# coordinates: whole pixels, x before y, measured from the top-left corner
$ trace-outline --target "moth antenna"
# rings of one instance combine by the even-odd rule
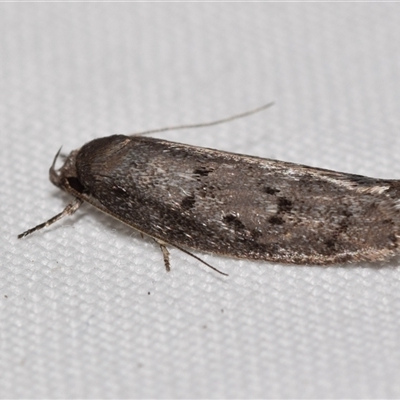
[[[60,187],[60,180],[56,170],[55,167],[56,162],[60,154],[62,147],[60,147],[54,158],[51,166],[49,170],[50,181],[55,185],[55,186]]]
[[[55,166],[57,159],[59,156],[62,149],[62,145],[57,152],[53,160],[51,167],[51,169],[55,169]],[[64,156],[62,155],[62,157],[66,157]]]
[[[130,135],[131,136],[137,136],[144,135],[172,130],[179,130],[183,129],[200,128],[207,127],[220,124],[249,116],[256,113],[264,110],[274,105],[274,102],[270,102],[270,103],[249,111],[239,114],[234,115],[230,117],[210,122],[194,124],[181,125],[156,129],[137,133]]]

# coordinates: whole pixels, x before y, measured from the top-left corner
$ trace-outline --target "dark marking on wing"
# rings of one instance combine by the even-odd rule
[[[182,200],[180,205],[183,210],[187,210],[193,208],[196,202],[195,198],[192,194],[191,196],[187,196]]]
[[[272,195],[276,195],[275,194],[280,192],[280,190],[272,187],[267,186],[263,188],[263,191],[268,194]]]
[[[236,230],[241,230],[245,229],[245,225],[234,215],[230,214],[228,215],[226,215],[223,219],[225,223]]]

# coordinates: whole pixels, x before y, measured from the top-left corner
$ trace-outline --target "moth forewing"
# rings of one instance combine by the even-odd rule
[[[295,264],[328,264],[348,262],[383,260],[398,253],[399,228],[400,181],[376,179],[274,160],[226,152],[141,136],[115,135],[90,141],[80,149],[71,152],[60,169],[56,170],[54,161],[50,171],[51,181],[58,187],[71,194],[75,199],[64,211],[46,222],[18,236],[22,237],[75,212],[84,201],[154,239],[161,245],[167,270],[169,263],[166,243],[194,256],[188,249],[239,258]]]

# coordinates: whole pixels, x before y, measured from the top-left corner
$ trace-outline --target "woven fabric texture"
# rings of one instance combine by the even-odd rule
[[[399,179],[400,119],[400,4],[389,3],[1,3],[0,8],[0,182],[0,251],[0,398],[400,398],[400,278],[399,259],[376,265],[303,267],[239,260],[195,253],[230,276],[225,279],[182,252],[171,249],[172,271],[166,274],[158,245],[85,204],[75,215],[20,241],[15,236],[61,211],[71,198],[50,184],[47,171],[60,145],[66,154],[94,138],[115,134],[127,134],[166,126],[211,121],[249,110],[274,100],[275,106],[263,113],[212,128],[174,131],[158,135],[164,139],[370,176]]]

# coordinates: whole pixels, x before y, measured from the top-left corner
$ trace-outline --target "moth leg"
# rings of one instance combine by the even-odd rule
[[[56,215],[47,221],[36,226],[24,232],[19,235],[18,236],[19,239],[24,237],[36,231],[49,226],[66,216],[74,214],[83,202],[84,201],[78,198],[76,198],[69,204],[68,204],[62,212]]]
[[[167,272],[171,271],[170,270],[170,267],[169,252],[167,248],[165,243],[155,238],[152,239],[160,246],[160,247],[163,253],[164,261]],[[181,251],[191,256],[210,268],[224,276],[228,276],[229,275],[219,270],[206,262],[199,257],[195,255],[181,247],[174,244],[173,246],[180,250]]]
[[[170,270],[170,261],[169,256],[170,254],[168,249],[167,248],[165,243],[154,238],[153,238],[158,245],[159,245],[161,250],[163,254],[164,263],[166,268],[166,271],[169,272]]]

